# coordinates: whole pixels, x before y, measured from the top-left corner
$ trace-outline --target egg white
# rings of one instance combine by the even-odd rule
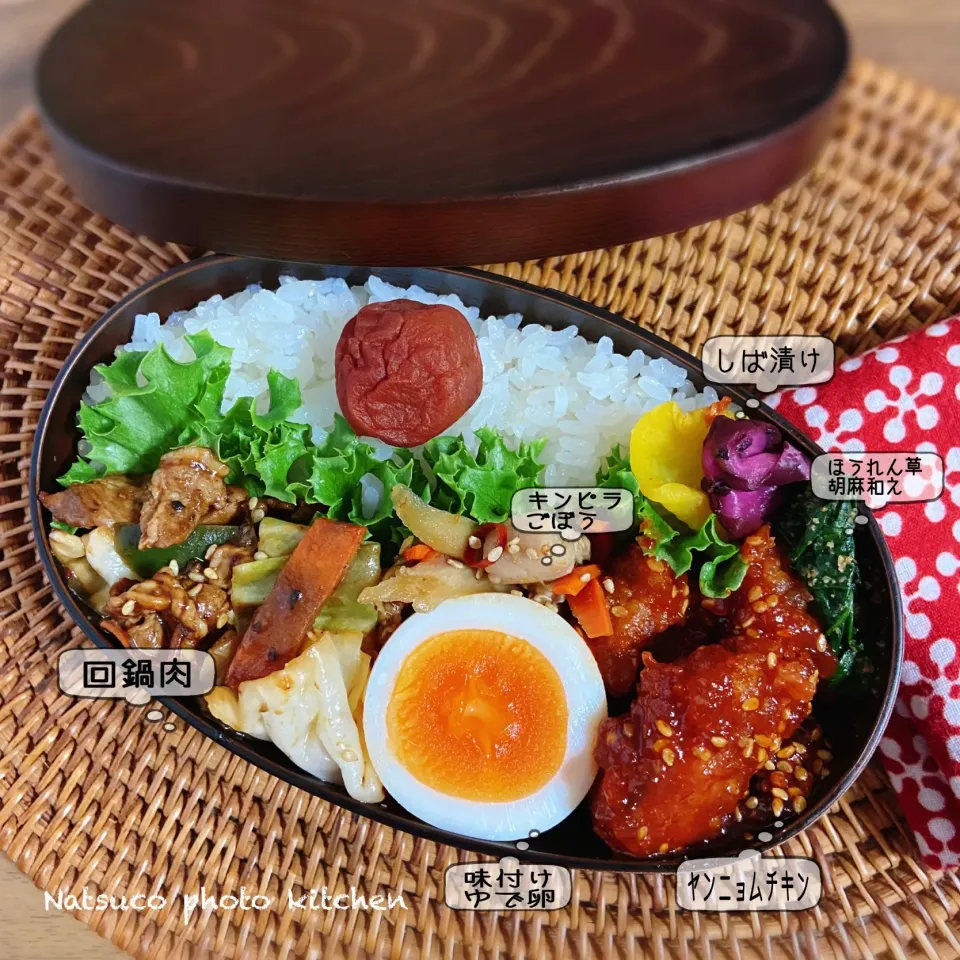
[[[532,831],[543,832],[566,818],[579,804],[592,786],[597,770],[593,755],[599,723],[607,716],[606,697],[600,672],[588,645],[561,616],[528,599],[504,594],[485,594],[444,601],[431,613],[413,615],[400,626],[381,650],[373,666],[366,693],[363,720],[366,745],[375,770],[388,793],[408,811],[433,826],[468,837],[501,841],[527,838]],[[420,781],[403,766],[390,747],[386,712],[401,668],[408,655],[424,641],[441,633],[466,629],[498,631],[527,641],[546,657],[558,674],[566,696],[568,715],[566,751],[561,765],[549,782],[529,796],[506,802],[486,802],[464,799],[437,791]]]

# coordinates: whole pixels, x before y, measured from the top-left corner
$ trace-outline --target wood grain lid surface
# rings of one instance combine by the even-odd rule
[[[829,106],[846,66],[847,45],[843,27],[824,0],[347,0],[139,0],[93,0],[60,26],[41,54],[37,78],[39,103],[66,178],[89,205],[118,221],[155,237],[236,252],[353,262],[437,264],[508,259],[588,248],[671,231],[765,200],[807,169],[828,131]]]

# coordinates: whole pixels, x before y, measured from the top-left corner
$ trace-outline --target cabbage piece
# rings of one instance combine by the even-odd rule
[[[370,762],[363,739],[359,720],[370,667],[370,657],[361,651],[362,635],[358,632],[324,633],[312,639],[306,649],[282,669],[262,678],[241,683],[238,694],[226,687],[217,687],[205,697],[211,713],[222,722],[236,730],[272,742],[296,764],[321,780],[343,784],[352,797],[363,802],[376,803],[384,799],[383,788]]]
[[[259,523],[258,534],[258,550],[266,554],[268,558],[285,557],[291,554],[307,532],[308,526],[294,523],[271,517],[266,517]]]
[[[711,506],[730,535],[738,539],[754,532],[769,518],[781,500],[781,486],[810,479],[810,463],[805,454],[784,439],[780,431],[775,425],[759,421],[718,417],[711,424],[702,448],[702,465],[705,489],[709,497]]]
[[[380,605],[388,603],[410,603],[417,613],[431,612],[444,600],[486,592],[503,592],[510,588],[506,585],[495,585],[485,576],[477,579],[475,570],[465,566],[453,566],[441,555],[413,566],[397,568],[395,574],[387,577],[375,586],[363,590],[358,597],[360,602]]]

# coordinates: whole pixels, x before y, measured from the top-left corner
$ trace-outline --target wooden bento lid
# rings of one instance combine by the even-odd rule
[[[824,0],[217,0],[92,0],[59,27],[42,52],[37,73],[38,103],[63,174],[83,202],[113,220],[154,238],[228,252],[337,263],[440,265],[523,259],[607,246],[678,230],[766,200],[807,170],[830,130],[830,108],[849,57],[844,27]]]

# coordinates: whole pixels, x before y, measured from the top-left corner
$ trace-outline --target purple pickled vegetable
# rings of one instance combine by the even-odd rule
[[[715,418],[704,442],[702,457],[704,476],[703,487],[709,496],[712,508],[729,534],[735,538],[743,537],[759,528],[769,517],[779,502],[779,488],[784,485],[809,479],[810,463],[805,454],[784,439],[779,429],[772,424],[746,419],[737,420],[721,416]]]

